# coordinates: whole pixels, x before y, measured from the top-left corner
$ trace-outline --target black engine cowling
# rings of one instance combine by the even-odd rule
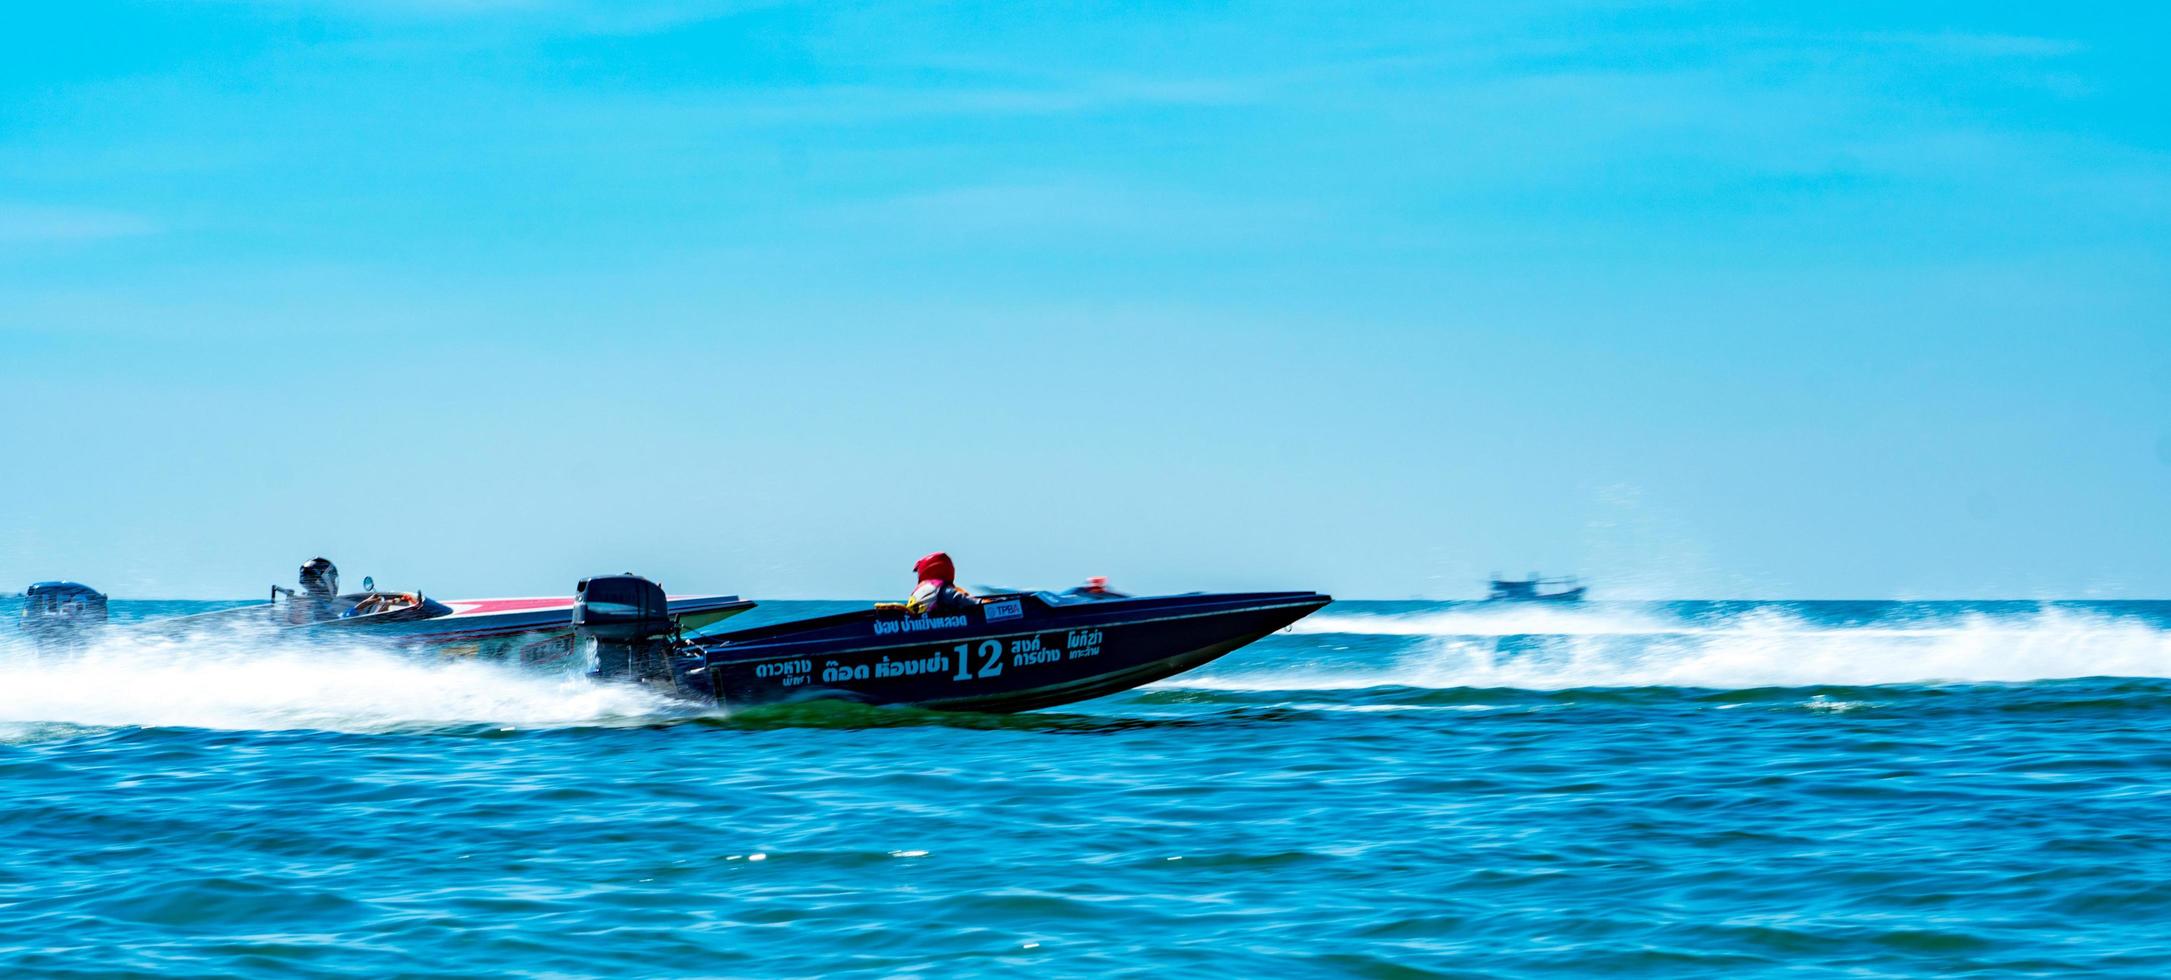
[[[106,623],[108,618],[108,596],[78,582],[36,582],[26,591],[20,617],[22,631],[41,643],[70,643],[81,640],[91,630]]]
[[[580,641],[594,643],[597,677],[644,680],[669,677],[666,656],[676,638],[677,628],[661,585],[639,576],[629,573],[584,579],[578,584],[572,624]]]

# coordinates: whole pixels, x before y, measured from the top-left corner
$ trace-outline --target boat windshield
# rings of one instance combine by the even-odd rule
[[[339,610],[336,615],[319,617],[343,620],[351,620],[404,612],[400,619],[433,618],[449,613],[450,608],[419,593],[401,593],[373,592],[340,597],[332,607]]]

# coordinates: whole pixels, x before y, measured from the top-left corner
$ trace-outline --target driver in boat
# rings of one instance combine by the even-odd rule
[[[295,623],[309,623],[328,618],[332,615],[331,607],[338,594],[338,571],[335,565],[326,558],[319,556],[304,563],[299,570],[300,593],[291,596],[289,620]]]
[[[352,608],[341,614],[341,618],[350,618],[403,609],[419,604],[419,596],[413,593],[402,594],[376,594],[366,597],[355,604]]]
[[[878,610],[901,610],[915,615],[954,612],[980,604],[981,600],[955,585],[956,574],[952,560],[946,553],[936,552],[921,558],[913,568],[919,580],[918,585],[905,603],[877,603]]]

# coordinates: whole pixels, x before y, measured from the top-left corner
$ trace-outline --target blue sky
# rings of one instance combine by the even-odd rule
[[[348,572],[448,595],[562,590],[585,572],[636,568],[679,588],[778,596],[868,596],[905,589],[917,554],[946,547],[973,581],[1053,585],[1100,573],[1138,589],[1316,587],[1355,597],[1468,596],[1490,571],[1584,572],[1609,596],[2167,596],[2171,581],[2171,79],[2160,48],[2171,14],[2136,5],[1711,3],[988,5],[235,0],[47,5],[12,12],[0,39],[0,479],[0,585],[76,576],[123,595],[248,596],[322,552]]]

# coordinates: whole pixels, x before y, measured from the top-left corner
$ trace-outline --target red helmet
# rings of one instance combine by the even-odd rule
[[[917,561],[913,569],[921,582],[933,580],[945,583],[953,583],[955,579],[955,571],[953,562],[947,554],[942,552],[934,552]]]

